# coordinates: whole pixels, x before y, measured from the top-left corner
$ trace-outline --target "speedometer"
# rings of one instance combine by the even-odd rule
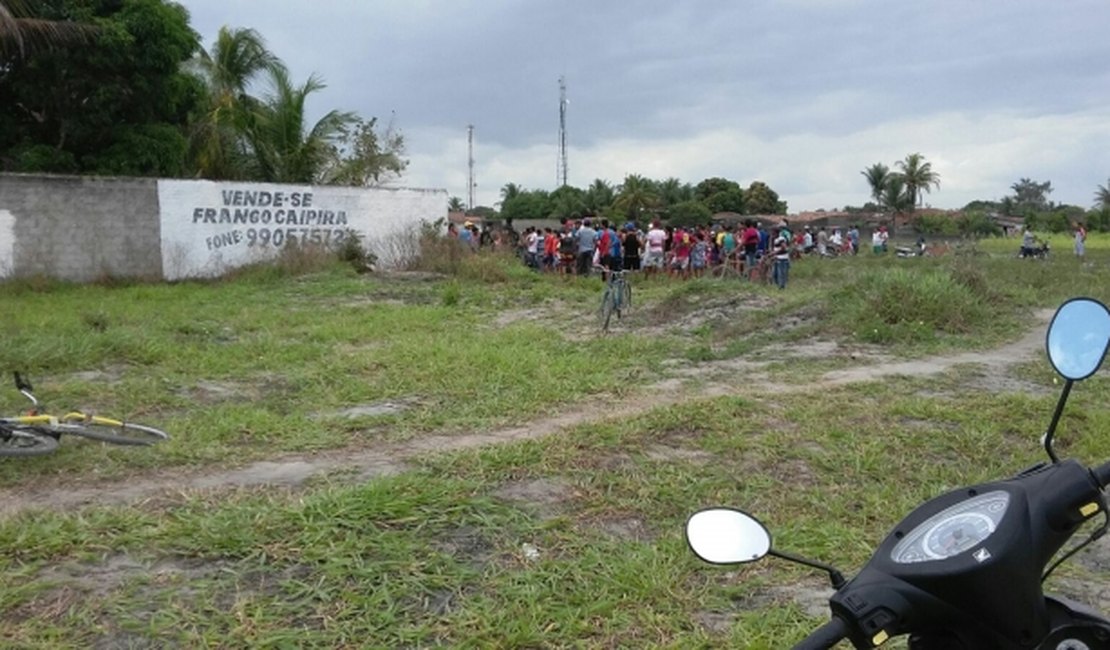
[[[976,545],[986,539],[995,529],[995,522],[988,516],[979,512],[967,512],[954,515],[938,523],[926,533],[923,544],[925,553],[933,559],[944,559],[958,554]]]
[[[993,534],[1005,514],[1009,504],[1009,492],[998,490],[973,497],[950,507],[932,516],[905,535],[891,552],[891,558],[895,563],[904,564],[942,560],[956,556],[982,543]]]

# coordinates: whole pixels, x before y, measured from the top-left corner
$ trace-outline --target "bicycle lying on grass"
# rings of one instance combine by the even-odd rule
[[[621,316],[622,310],[630,308],[632,303],[632,288],[626,278],[627,270],[613,271],[602,269],[609,274],[605,285],[599,312],[599,320],[603,331],[608,331],[612,315],[616,313],[618,320]]]
[[[38,401],[32,393],[33,388],[17,371],[14,375],[17,389],[32,402],[33,407],[27,414],[13,417],[0,417],[0,456],[23,456],[49,453],[56,448],[61,435],[66,434],[121,445],[145,446],[168,439],[168,434],[154,427],[76,411],[70,411],[60,416],[40,412]]]
[[[58,446],[58,440],[52,437],[16,427],[0,424],[0,457],[29,456],[44,455],[54,452]]]

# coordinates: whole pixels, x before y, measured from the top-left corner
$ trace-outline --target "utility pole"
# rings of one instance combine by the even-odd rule
[[[562,187],[567,185],[568,170],[567,149],[566,119],[568,100],[566,94],[566,87],[565,78],[561,76],[559,78],[560,97],[559,110],[559,156],[557,172],[557,186]]]
[[[473,211],[474,207],[474,194],[476,185],[474,175],[474,166],[473,143],[474,125],[468,125],[468,196],[468,212]]]

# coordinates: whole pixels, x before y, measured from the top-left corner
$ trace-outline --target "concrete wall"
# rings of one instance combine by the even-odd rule
[[[162,274],[158,214],[157,181],[153,179],[20,175],[0,174],[0,277],[42,275],[76,281],[89,281],[104,277],[159,278]]]
[[[400,251],[411,252],[411,245],[401,244],[422,220],[432,221],[446,216],[447,192],[443,190],[326,187],[202,181],[0,174],[0,278],[41,274],[66,280],[87,281],[110,277],[177,280],[192,277],[212,277],[239,266],[272,257],[294,241],[337,246],[353,232],[388,266]]]

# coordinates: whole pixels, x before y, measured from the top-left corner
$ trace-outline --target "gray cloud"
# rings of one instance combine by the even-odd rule
[[[890,162],[920,150],[943,172],[942,189],[928,199],[952,208],[974,198],[1000,198],[1021,175],[1053,181],[1056,200],[1088,205],[1096,185],[1107,181],[1105,107],[1110,103],[1110,41],[1104,37],[1110,6],[1100,0],[1048,3],[1032,0],[942,1],[926,3],[848,0],[638,2],[487,0],[479,2],[411,1],[272,0],[264,5],[243,0],[186,0],[195,27],[209,43],[220,25],[255,27],[300,78],[318,71],[330,85],[314,102],[313,110],[350,109],[387,119],[392,111],[407,137],[413,160],[408,179],[465,195],[465,125],[475,123],[479,138],[480,200],[492,204],[498,187],[509,181],[550,188],[555,180],[558,77],[565,74],[569,86],[572,181],[584,185],[596,176],[618,181],[626,173],[660,170],[692,182],[722,174],[746,183],[758,176],[772,185],[796,208],[834,207],[868,198],[858,170],[875,161]]]

